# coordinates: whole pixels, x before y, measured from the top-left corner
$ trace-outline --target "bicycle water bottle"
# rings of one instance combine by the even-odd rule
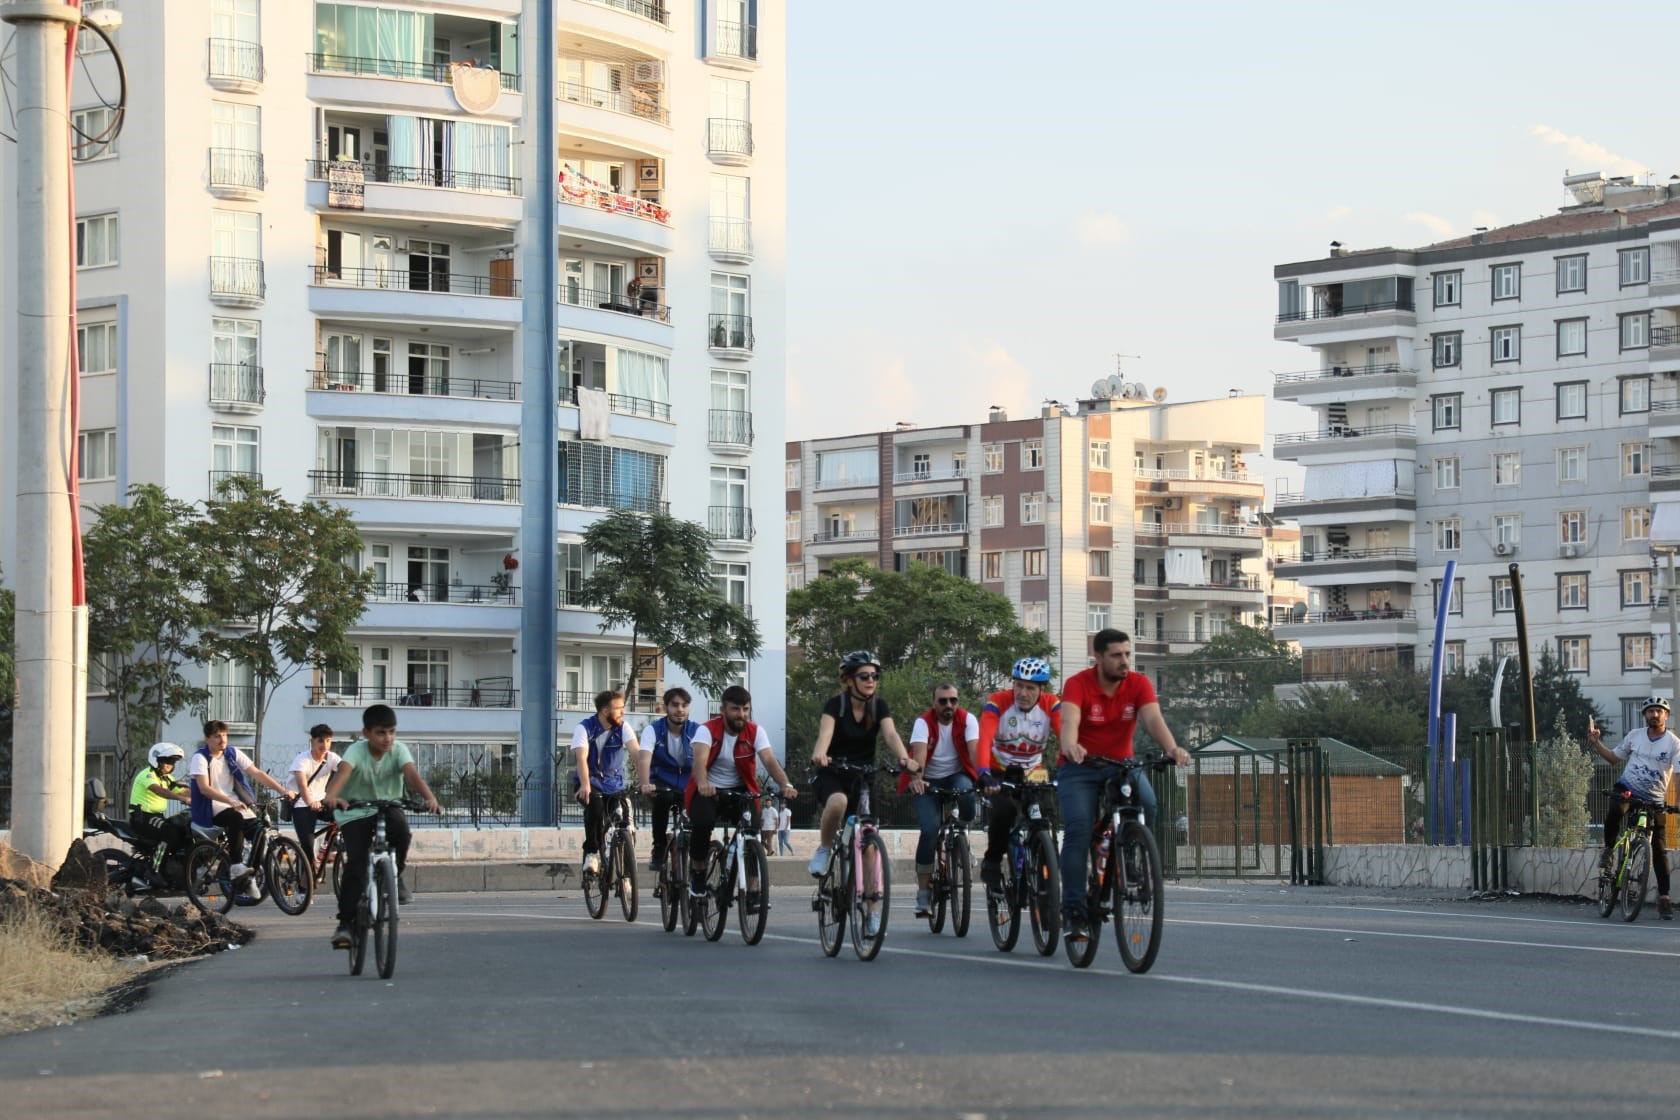
[[[1099,865],[1107,858],[1110,850],[1110,833],[1105,830],[1100,839],[1097,852]]]

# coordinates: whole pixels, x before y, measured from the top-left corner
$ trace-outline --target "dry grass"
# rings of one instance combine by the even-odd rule
[[[0,1036],[89,1016],[102,1008],[108,992],[135,974],[134,966],[92,951],[80,949],[65,938],[42,914],[25,911],[0,921]]]

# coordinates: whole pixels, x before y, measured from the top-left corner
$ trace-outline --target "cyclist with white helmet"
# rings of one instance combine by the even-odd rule
[[[152,746],[148,753],[148,765],[136,773],[131,785],[129,822],[136,835],[146,841],[165,844],[167,850],[184,850],[191,839],[190,817],[182,815],[181,806],[190,805],[191,797],[187,785],[174,777],[175,769],[186,755],[184,749],[175,743],[161,742]]]
[[[1617,779],[1603,823],[1604,851],[1601,862],[1607,859],[1616,841],[1628,804],[1634,799],[1657,805],[1665,804],[1680,745],[1680,738],[1666,728],[1671,708],[1669,699],[1652,695],[1645,700],[1641,710],[1646,725],[1630,731],[1615,748],[1606,748],[1602,741],[1602,732],[1595,720],[1589,719],[1588,746],[1607,762],[1625,764],[1621,776]],[[1672,921],[1673,907],[1669,897],[1670,873],[1666,852],[1662,842],[1662,830],[1658,829],[1652,835],[1652,860],[1656,874],[1660,917]]]
[[[1060,699],[1048,689],[1052,674],[1047,660],[1027,656],[1016,661],[1012,669],[1012,688],[990,694],[981,715],[978,753],[979,783],[991,795],[987,845],[981,864],[981,878],[990,890],[1001,887],[1001,859],[1007,851],[1010,833],[1019,814],[1015,797],[1002,792],[993,779],[994,771],[1006,771],[1017,781],[1041,764],[1050,734],[1061,735]]]

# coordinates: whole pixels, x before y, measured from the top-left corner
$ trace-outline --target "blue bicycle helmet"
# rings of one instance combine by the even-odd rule
[[[1011,675],[1013,679],[1040,684],[1047,684],[1051,679],[1051,669],[1047,661],[1036,656],[1019,659],[1013,666]]]

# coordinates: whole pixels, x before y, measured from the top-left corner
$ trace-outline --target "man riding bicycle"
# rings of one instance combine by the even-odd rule
[[[573,778],[574,796],[584,807],[585,838],[583,868],[586,873],[599,873],[601,844],[605,829],[609,801],[626,794],[626,753],[636,741],[634,734],[624,723],[625,696],[611,689],[598,693],[594,699],[596,714],[581,721],[575,731],[571,747],[575,762]]]
[[[798,796],[776,757],[765,729],[750,722],[751,695],[745,687],[732,685],[721,696],[722,716],[703,724],[693,739],[694,757],[693,779],[686,794],[690,825],[690,895],[703,898],[705,891],[706,860],[717,815],[717,794],[742,792],[756,799],[759,791],[757,768],[762,764],[790,801]],[[748,884],[748,911],[755,904],[754,892],[762,892],[767,884]]]
[[[688,718],[692,697],[684,688],[674,687],[664,692],[663,701],[666,718],[649,723],[642,733],[637,756],[638,778],[641,792],[650,798],[652,806],[652,829],[653,851],[651,869],[656,872],[663,870],[666,857],[665,851],[671,810],[684,796],[690,781],[693,756],[693,742],[702,725]]]
[[[1603,823],[1604,843],[1601,867],[1606,865],[1631,801],[1636,800],[1659,805],[1665,804],[1680,745],[1680,739],[1666,728],[1671,708],[1669,700],[1655,695],[1646,699],[1642,708],[1645,726],[1630,731],[1615,748],[1606,748],[1602,741],[1602,732],[1593,719],[1589,721],[1588,746],[1608,763],[1625,763],[1622,774],[1616,781]],[[1670,871],[1660,829],[1651,836],[1652,859],[1657,879],[1659,915],[1665,920],[1673,920],[1673,907],[1669,898]]]
[[[1050,734],[1062,735],[1061,701],[1047,687],[1052,675],[1048,662],[1035,656],[1019,659],[1012,668],[1013,687],[989,695],[980,720],[978,756],[978,783],[988,791],[990,806],[987,844],[981,864],[981,878],[990,891],[1001,889],[1001,863],[1019,812],[1015,798],[1001,791],[994,779],[994,770],[1008,771],[1018,779],[1041,765]]]
[[[934,688],[933,707],[916,718],[911,737],[911,751],[921,771],[918,775],[901,775],[898,790],[914,792],[919,831],[915,862],[918,886],[914,916],[927,917],[932,911],[931,879],[934,868],[936,840],[941,821],[940,804],[936,789],[957,792],[960,818],[965,822],[974,820],[976,804],[973,791],[978,773],[978,722],[960,706],[956,684],[945,681]]]

